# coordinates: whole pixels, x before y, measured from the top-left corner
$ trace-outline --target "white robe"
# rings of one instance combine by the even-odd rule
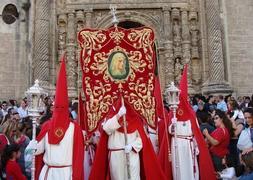
[[[124,151],[125,150],[121,150],[117,151],[110,151],[109,156],[110,175],[112,180],[128,180],[127,174],[126,155]],[[140,180],[140,167],[139,152],[142,148],[142,141],[139,134],[137,130],[132,133],[127,135],[128,140],[128,144],[131,144],[134,150],[133,152],[133,150],[129,153],[130,161],[130,171],[131,179],[134,180]],[[121,127],[115,115],[114,117],[108,120],[103,124],[103,128],[105,132],[109,135],[108,144],[108,149],[120,149],[124,149],[125,145],[125,141],[124,134],[116,130]]]
[[[72,165],[73,147],[74,125],[71,121],[70,124],[63,138],[60,143],[56,145],[50,144],[48,142],[48,132],[38,143],[36,154],[37,155],[43,153],[44,153],[43,160],[45,164],[42,169],[40,173],[39,180],[44,180],[47,170],[49,171],[48,172],[47,179],[48,180],[71,180],[72,178]],[[48,165],[53,166],[67,166],[69,167],[55,168],[51,168],[48,170],[48,168]]]
[[[198,180],[199,178],[199,172],[197,160],[197,156],[199,152],[195,138],[191,135],[193,135],[191,127],[191,123],[190,120],[188,120],[183,122],[181,121],[177,121],[176,129],[177,133],[177,137],[175,142],[175,139],[173,135],[171,144],[172,162],[172,169],[174,180]],[[169,128],[169,132],[171,133],[171,125]],[[194,170],[194,166],[195,168],[195,173]],[[176,146],[177,143],[177,148]],[[178,167],[175,166],[177,165]]]
[[[152,146],[156,154],[158,154],[159,150],[158,137],[157,131],[153,129],[148,126],[147,129],[148,127],[148,135],[152,144]]]
[[[87,146],[85,146],[84,157],[84,180],[88,180],[90,175],[90,172],[92,167],[93,159],[94,161],[95,151],[94,146],[92,146],[91,144]],[[93,140],[96,138],[98,138],[101,136],[97,137],[97,134],[96,136],[95,134],[96,137],[91,137],[91,138],[92,143],[96,144],[95,143]],[[84,134],[84,139],[85,139],[85,135]],[[87,133],[83,133],[85,134]]]

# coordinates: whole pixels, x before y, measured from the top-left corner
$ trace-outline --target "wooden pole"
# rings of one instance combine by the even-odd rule
[[[128,145],[127,130],[127,126],[126,117],[127,116],[123,115],[123,121],[124,133],[125,145]],[[129,180],[131,180],[130,165],[130,154],[128,153],[126,153],[127,170],[127,175]],[[122,104],[123,107],[124,105],[124,101],[123,96],[121,96]]]

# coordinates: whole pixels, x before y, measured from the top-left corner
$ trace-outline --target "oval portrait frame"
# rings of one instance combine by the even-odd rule
[[[115,51],[111,53],[108,59],[108,71],[111,77],[115,80],[123,80],[127,78],[129,74],[129,60],[127,56],[124,52],[120,51]],[[118,66],[119,60],[116,60],[120,57],[122,57],[124,58],[122,63],[123,69],[119,69],[120,64]]]

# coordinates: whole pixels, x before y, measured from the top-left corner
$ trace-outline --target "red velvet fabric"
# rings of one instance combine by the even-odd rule
[[[82,131],[78,125],[77,123],[72,121],[74,124],[74,134],[73,141],[74,139],[73,146],[73,152],[72,171],[72,176],[73,180],[83,180],[84,178],[84,171],[83,167],[84,155],[84,141]],[[36,164],[35,179],[38,180],[41,170],[42,169],[44,164],[43,161],[43,155],[45,154],[41,154],[34,157],[36,157]],[[51,126],[52,120],[45,122],[37,138],[38,143],[46,134]]]
[[[157,179],[161,180],[165,179],[165,176],[158,162],[154,151],[151,143],[149,139],[146,135],[143,128],[142,117],[137,113],[136,113],[128,102],[126,102],[125,105],[127,110],[127,114],[132,114],[131,118],[135,118],[133,119],[128,119],[129,116],[127,116],[128,127],[130,131],[134,130],[138,130],[139,133],[142,140],[143,146],[143,147],[139,154],[140,154],[140,161],[141,179],[144,180],[152,180]],[[103,130],[96,153],[89,180],[96,180],[100,179],[101,180],[110,179],[109,171],[108,152],[107,144],[108,140],[108,136]],[[120,104],[119,100],[117,101],[116,102],[115,107],[117,106],[116,103]]]
[[[155,87],[154,94],[156,102],[156,116],[160,118],[160,119],[164,119],[164,109],[161,90],[159,78],[157,75],[155,78]]]
[[[78,106],[79,104],[78,109],[78,122],[81,128],[82,129],[86,131],[87,133],[88,129],[88,126],[86,118],[85,120],[86,114],[84,104],[82,98],[81,93],[80,91],[79,97],[79,101]]]
[[[124,29],[119,27],[117,28],[113,27],[108,29],[83,29],[78,34],[78,38],[80,45],[82,48],[80,60],[83,74],[83,91],[86,97],[85,106],[87,114],[84,119],[88,121],[88,133],[94,132],[98,127],[100,122],[104,119],[115,100],[122,94],[125,100],[131,104],[140,115],[144,116],[146,111],[155,107],[155,101],[153,97],[154,89],[154,60],[155,56],[154,47],[154,33],[151,28],[143,27],[135,29]],[[128,59],[129,65],[129,74],[125,79],[117,80],[110,76],[109,69],[110,57],[117,52],[123,52]],[[153,123],[147,122],[151,127],[156,128],[156,120],[155,113],[149,115]],[[119,82],[122,85],[120,90]],[[146,97],[151,97],[151,100]]]

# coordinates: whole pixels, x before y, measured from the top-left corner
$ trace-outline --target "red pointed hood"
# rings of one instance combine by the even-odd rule
[[[178,106],[177,113],[177,119],[180,121],[185,121],[189,119],[189,113],[194,113],[192,109],[188,100],[188,88],[187,71],[188,68],[187,63],[184,68],[183,72],[179,85],[180,93],[179,98],[180,102]]]
[[[68,127],[70,122],[69,116],[68,101],[67,81],[66,73],[65,60],[65,54],[64,54],[61,61],[61,65],[56,86],[55,100],[54,103],[54,109],[51,121],[51,125],[50,129],[48,133],[48,139],[50,144],[58,144],[62,139],[63,138]]]
[[[187,65],[185,65],[182,77],[181,76],[180,87],[180,98],[179,96],[180,102],[177,111],[177,115],[178,121],[183,121],[190,120],[193,134],[196,139],[200,152],[199,157],[200,178],[202,180],[206,178],[207,176],[211,180],[212,180],[216,179],[215,172],[211,158],[206,143],[198,125],[196,115],[191,106],[188,100],[188,92],[187,71]],[[169,116],[172,117],[172,111]]]

